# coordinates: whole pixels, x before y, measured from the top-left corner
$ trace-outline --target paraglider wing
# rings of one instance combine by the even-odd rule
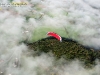
[[[53,32],[48,32],[47,35],[50,36],[54,37],[60,41],[61,42],[62,42],[62,38],[57,34]]]

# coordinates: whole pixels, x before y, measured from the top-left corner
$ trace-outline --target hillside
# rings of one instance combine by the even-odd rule
[[[95,65],[95,61],[96,59],[100,59],[100,50],[95,50],[94,48],[90,48],[82,45],[78,43],[78,42],[71,39],[69,39],[62,37],[62,40],[64,41],[60,42],[54,38],[52,37],[48,37],[43,39],[42,39],[32,43],[27,43],[27,46],[31,49],[37,52],[35,53],[38,54],[38,55],[44,52],[47,53],[51,52],[51,54],[52,52],[54,56],[58,58],[56,59],[61,58],[63,58],[70,61],[74,59],[78,59],[83,62],[85,62],[83,63],[87,66],[90,66]]]

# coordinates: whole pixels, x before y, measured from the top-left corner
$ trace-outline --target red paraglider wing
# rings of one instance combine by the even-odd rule
[[[54,37],[60,41],[62,41],[62,38],[57,34],[53,32],[48,32],[47,35],[50,36]]]

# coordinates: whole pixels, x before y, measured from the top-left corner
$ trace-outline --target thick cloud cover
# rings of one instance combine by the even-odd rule
[[[55,28],[53,29],[58,28],[59,33],[61,32],[59,28],[61,28],[65,27],[68,32],[70,37],[77,40],[82,43],[86,45],[92,46],[96,48],[99,48],[100,46],[99,41],[100,43],[100,23],[99,18],[100,20],[99,7],[100,1],[98,0],[94,1],[96,0],[88,1],[90,0],[28,0],[13,0],[13,2],[19,2],[24,1],[22,2],[27,2],[27,5],[19,6],[10,5],[9,8],[7,4],[10,3],[11,0],[1,0],[1,3],[0,8],[1,6],[2,10],[0,10],[0,70],[1,74],[4,73],[4,75],[56,75],[54,74],[61,75],[99,75],[100,73],[100,62],[96,61],[97,63],[97,65],[91,69],[85,69],[83,64],[79,61],[77,60],[73,60],[73,61],[69,63],[62,59],[57,61],[55,59],[52,55],[43,54],[40,56],[32,57],[31,54],[27,48],[28,47],[24,44],[19,44],[20,41],[28,39],[29,40],[35,37],[34,33],[35,29],[41,26],[45,26]],[[31,17],[27,20],[29,21],[26,21],[26,17]],[[6,3],[6,5],[2,5],[2,3]],[[42,31],[41,29],[40,32]],[[66,64],[63,63],[68,63]]]

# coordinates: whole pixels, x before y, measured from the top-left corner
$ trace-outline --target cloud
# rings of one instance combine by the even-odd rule
[[[81,63],[81,61],[75,60],[74,60],[71,62],[65,62],[65,60],[63,59],[57,60],[51,55],[45,54],[41,54],[43,55],[33,57],[31,54],[35,52],[30,52],[25,44],[20,43],[21,41],[26,40],[30,40],[36,36],[32,33],[36,30],[35,29],[40,27],[41,26],[53,26],[54,29],[58,27],[58,30],[64,27],[68,30],[70,37],[81,42],[86,45],[91,46],[98,48],[100,48],[100,43],[99,45],[100,38],[99,40],[100,34],[100,30],[99,26],[100,22],[99,23],[100,18],[99,9],[96,9],[91,6],[94,6],[99,8],[99,6],[95,4],[91,4],[91,1],[87,3],[82,0],[37,0],[29,0],[31,1],[24,0],[30,3],[28,4],[30,5],[19,7],[3,7],[1,11],[0,9],[0,73],[4,73],[4,75],[49,75],[56,75],[54,74],[61,75],[99,75],[100,73],[100,62],[98,61],[96,65],[92,69],[88,69],[84,68],[84,64]],[[0,2],[8,2],[7,0],[3,0]],[[29,17],[28,21],[26,21],[26,17]],[[40,29],[41,35],[42,33]]]

